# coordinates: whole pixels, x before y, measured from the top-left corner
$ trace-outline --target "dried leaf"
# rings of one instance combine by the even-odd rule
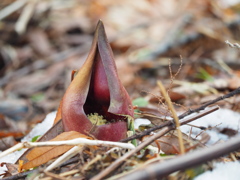
[[[233,77],[228,80],[229,88],[233,90],[239,87],[240,85],[240,78],[237,76],[235,76]]]
[[[14,164],[10,163],[1,163],[0,166],[3,167],[5,165],[7,169],[7,173],[12,174],[10,175],[14,175],[18,173],[18,166]]]
[[[23,160],[19,160],[18,163],[18,172],[21,172],[22,171],[22,167],[24,162]]]
[[[179,93],[174,91],[169,91],[168,94],[171,100],[171,101],[175,102],[179,100],[185,99],[186,97],[183,93]],[[152,103],[159,103],[161,99],[162,102],[165,102],[165,99],[161,96],[154,96],[152,97],[151,97],[149,101]]]
[[[175,102],[179,100],[185,99],[186,97],[183,93],[173,92],[175,91],[171,91],[169,92],[169,96],[171,100],[171,101]]]
[[[55,146],[53,147],[39,147],[35,148],[29,152],[26,156],[26,157],[28,160],[28,162],[24,164],[23,163],[22,169],[28,169],[39,166],[60,155],[64,153],[73,147],[74,146]],[[77,138],[82,138],[93,139],[89,137],[80,133],[73,131],[68,131],[70,132],[66,132],[62,133],[50,141],[60,141],[69,140]]]
[[[179,154],[180,150],[179,143],[177,135],[178,134],[174,131],[156,140],[158,142],[154,142],[152,145],[157,147],[161,149],[165,154]],[[192,138],[185,134],[183,134],[183,139],[184,145],[186,149],[186,151],[188,151],[193,148],[194,148],[199,145],[200,142],[203,143],[200,141],[196,141],[192,139]],[[150,137],[148,136],[144,136],[143,141],[147,139],[144,139]]]
[[[16,144],[17,144],[17,143],[13,136],[8,136],[10,137],[1,138],[0,141],[0,150],[3,151],[11,147]]]
[[[61,119],[51,127],[39,140],[38,138],[38,142],[41,142],[48,141],[54,138],[64,132],[63,129],[62,121]],[[26,155],[30,152],[31,149],[27,150],[16,162],[18,162],[20,160],[27,161]]]
[[[0,114],[0,129],[8,129],[9,127],[9,126],[6,121],[5,116],[2,114]]]
[[[14,137],[22,137],[25,135],[21,132],[12,132],[0,131],[0,138],[5,137],[13,136]]]

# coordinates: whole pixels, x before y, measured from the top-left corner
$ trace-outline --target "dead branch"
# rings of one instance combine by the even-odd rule
[[[233,43],[231,43],[227,40],[224,42],[229,45],[231,48],[236,48],[240,49],[240,45],[237,43],[231,44]]]
[[[30,170],[25,172],[19,173],[18,174],[3,178],[1,179],[4,180],[16,180],[25,178],[28,174],[34,173],[40,171],[37,169],[33,169],[35,170]]]
[[[114,142],[110,141],[92,140],[87,139],[83,138],[76,138],[76,139],[61,141],[57,141],[39,142],[24,142],[17,144],[14,146],[0,153],[0,158],[5,156],[8,154],[20,149],[25,148],[41,147],[48,146],[54,146],[71,145],[75,146],[80,145],[87,145],[92,146],[96,145],[101,146],[106,146],[110,147],[115,146],[128,149],[133,149],[135,148],[134,145],[127,143]]]

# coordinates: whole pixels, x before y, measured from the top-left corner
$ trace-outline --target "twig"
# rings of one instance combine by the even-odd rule
[[[233,43],[231,43],[227,40],[224,42],[229,45],[229,46],[233,48],[237,48],[240,49],[240,45],[237,43],[231,44]]]
[[[139,179],[137,180],[152,179],[160,179],[169,174],[179,170],[182,170],[193,167],[206,162],[222,156],[234,151],[240,149],[240,136],[231,139],[227,142],[221,143],[208,148],[202,148],[204,149],[194,151],[186,154],[167,161],[163,163],[159,163],[150,165],[149,166],[129,174],[123,177],[121,178],[125,180]]]
[[[227,98],[229,98],[237,94],[240,94],[240,87],[233,91],[232,91],[225,95],[219,97],[211,101],[210,101],[199,107],[194,109],[190,109],[184,113],[177,117],[180,119],[181,119],[193,113],[198,112],[202,110],[203,110],[210,105],[211,105],[219,101],[223,100]],[[173,120],[169,121],[166,121],[168,122],[162,124],[148,129],[140,133],[136,133],[136,134],[132,136],[122,140],[119,142],[127,142],[131,140],[140,138],[146,135],[148,135],[152,132],[156,130],[160,129],[166,126],[168,126],[172,124],[174,124]]]
[[[150,144],[155,140],[159,138],[170,131],[176,128],[173,124],[170,124],[170,125],[163,128],[158,132],[149,138],[134,149],[125,154],[121,157],[119,158],[115,161],[109,166],[104,170],[99,173],[99,174],[95,176],[90,180],[98,180],[102,179],[113,171],[118,167],[127,159],[128,159],[136,153],[145,147]],[[206,115],[219,109],[218,105],[214,107],[212,107],[205,111],[198,114],[198,118],[199,118]],[[196,115],[195,117],[187,118],[180,122],[181,126],[182,125],[186,124],[196,119]]]
[[[0,11],[0,20],[1,20],[8,16],[14,12],[19,9],[23,6],[24,6],[27,1],[28,0],[20,0],[16,1],[12,3],[11,4]]]
[[[61,156],[51,164],[43,171],[46,172],[50,171],[59,166],[64,162],[74,156],[82,150],[83,146],[75,146],[69,150]]]
[[[49,177],[52,179],[64,180],[68,180],[66,178],[62,177],[57,174],[56,174],[49,172],[44,172],[48,177],[43,178],[43,179],[42,180],[44,179],[44,180],[47,180]],[[48,178],[46,179],[45,178],[46,178]]]
[[[26,30],[26,28],[27,24],[32,16],[33,12],[34,12],[34,8],[37,2],[36,0],[31,0],[31,2],[30,0],[26,6],[25,6],[23,11],[20,16],[15,26],[15,31],[19,34],[23,34]]]
[[[63,177],[76,174],[77,173],[81,170],[77,169],[74,169],[74,170],[69,171],[61,173],[61,174],[58,175],[61,177]]]
[[[52,146],[69,145],[81,145],[79,144],[87,145],[106,146],[115,146],[128,149],[133,149],[136,147],[133,145],[128,143],[124,143],[107,141],[95,140],[91,140],[83,138],[75,138],[77,139],[62,141],[58,141],[40,142],[26,142],[20,143],[8,149],[0,154],[0,158],[6,156],[6,155],[22,148],[42,147],[45,146]]]
[[[102,156],[98,154],[97,156],[93,158],[90,162],[84,164],[84,165],[81,170],[82,172],[87,171],[88,168],[92,165],[98,161],[100,161],[102,158]]]
[[[183,140],[182,133],[180,129],[180,125],[178,117],[175,110],[169,97],[163,85],[159,80],[157,83],[163,96],[165,99],[172,114],[174,119],[177,131],[179,144],[180,148],[180,153],[183,154],[185,153],[185,150]]]
[[[168,132],[174,129],[174,127],[172,126],[167,126],[163,128],[156,134],[155,134],[145,141],[138,146],[133,150],[125,154],[121,157],[119,158],[115,161],[109,166],[104,170],[99,173],[99,174],[95,176],[90,180],[100,180],[102,179],[113,171],[119,166],[127,159],[129,158],[142,149],[154,141],[154,140],[159,138]]]
[[[32,173],[37,172],[38,172],[38,169],[33,169],[35,170],[30,170],[25,172],[19,173],[15,175],[13,175],[9,177],[2,178],[2,180],[16,180],[25,178],[26,176]]]
[[[230,153],[229,155],[233,161],[238,161],[233,153]]]

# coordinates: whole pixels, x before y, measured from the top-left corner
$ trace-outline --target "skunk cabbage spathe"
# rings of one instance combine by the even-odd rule
[[[128,129],[128,119],[133,117],[133,110],[130,98],[127,92],[121,83],[117,73],[116,66],[111,48],[108,42],[103,24],[100,20],[99,20],[95,33],[91,49],[89,54],[85,62],[78,72],[69,86],[62,100],[61,114],[63,125],[65,131],[77,131],[86,134],[91,134],[96,138],[101,140],[118,141],[126,137]]]

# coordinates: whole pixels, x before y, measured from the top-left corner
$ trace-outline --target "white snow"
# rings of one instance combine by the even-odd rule
[[[210,137],[210,139],[207,144],[210,145],[210,144],[214,144],[221,140],[225,141],[229,139],[227,135],[219,133],[219,130],[221,130],[225,128],[233,129],[234,130],[239,131],[240,121],[240,113],[227,109],[219,109],[219,110],[212,113],[189,123],[190,124],[198,126],[203,126],[207,128],[210,127],[214,127],[218,125],[217,127],[206,131]],[[227,163],[216,163],[214,168],[213,171],[208,171],[202,174],[195,178],[193,179],[196,180],[239,180],[240,178],[240,163],[238,162],[229,162]],[[135,128],[137,128],[141,125],[144,124],[148,125],[149,124],[147,119],[142,119],[138,118],[135,124]],[[187,134],[189,134],[191,127],[192,126],[185,125],[180,127],[181,131]],[[194,137],[199,134],[202,130],[193,127],[192,130],[192,137]],[[189,119],[190,116],[185,117]],[[190,115],[192,116],[196,114],[197,113]]]
[[[140,127],[138,126],[144,125],[142,126],[146,125],[150,125],[151,123],[148,119],[142,118],[137,118],[136,120],[135,118],[134,124],[134,128],[137,129]]]
[[[211,171],[207,171],[202,174],[193,179],[196,180],[239,180],[240,178],[240,163],[238,162],[225,162],[227,163],[219,162],[221,163],[217,163],[214,165],[214,169]]]
[[[49,113],[43,121],[35,126],[28,135],[27,135],[22,139],[22,143],[24,141],[31,141],[32,138],[39,135],[43,135],[45,133],[52,127],[53,123],[54,120],[56,115],[56,111]]]
[[[227,109],[220,109],[216,111],[203,117],[191,122],[189,124],[197,126],[202,126],[207,128],[210,127],[214,127],[211,129],[206,131],[210,137],[210,139],[207,144],[209,145],[214,144],[221,140],[225,141],[229,138],[227,135],[219,133],[219,129],[220,130],[227,128],[234,130],[239,131],[240,125],[240,113]],[[135,129],[138,129],[140,125],[149,125],[151,122],[147,119],[141,118],[137,118],[134,123]],[[185,125],[184,125],[180,127],[181,131],[188,135],[191,129],[191,126]],[[195,138],[198,134],[202,132],[202,130],[198,128],[192,127],[192,137]],[[187,118],[188,118],[197,114],[198,113],[195,113],[191,115],[186,117]],[[200,138],[200,137],[201,136],[197,137]]]
[[[228,136],[225,135],[218,132],[218,129],[221,130],[225,128],[233,129],[234,130],[238,131],[240,126],[240,113],[227,109],[220,109],[210,114],[191,122],[190,124],[198,126],[203,126],[207,128],[210,127],[217,127],[210,130],[205,131],[210,135],[211,138],[208,144],[213,144],[220,140],[224,140],[224,141],[228,139]],[[181,126],[181,131],[187,134],[189,134],[191,127],[187,125],[183,125],[185,126]],[[198,128],[193,127],[192,130],[192,137],[194,137],[199,134],[202,130],[201,130]]]

